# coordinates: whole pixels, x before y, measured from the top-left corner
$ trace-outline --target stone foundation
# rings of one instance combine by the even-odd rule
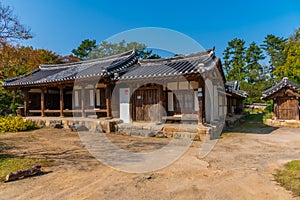
[[[275,120],[271,119],[267,119],[265,123],[270,126],[281,127],[297,128],[300,128],[300,120],[278,120],[280,119]]]

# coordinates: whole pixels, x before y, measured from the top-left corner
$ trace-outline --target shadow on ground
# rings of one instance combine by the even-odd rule
[[[258,113],[256,114],[249,114],[249,115],[244,117],[244,122],[240,123],[236,123],[235,125],[223,131],[223,133],[235,132],[253,134],[269,134],[278,129],[278,127],[274,127],[267,125],[263,123],[263,113]]]

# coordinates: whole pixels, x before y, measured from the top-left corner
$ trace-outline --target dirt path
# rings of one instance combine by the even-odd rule
[[[91,156],[84,147],[76,133],[64,130],[50,129],[43,129],[30,132],[5,134],[0,136],[0,148],[1,152],[28,157],[46,158],[53,161],[58,165],[43,169],[50,173],[9,183],[0,183],[0,199],[128,199],[132,200],[137,199],[224,199],[294,199],[290,193],[273,181],[273,173],[285,163],[294,159],[300,159],[300,129],[279,128],[268,134],[234,133],[228,133],[221,139],[207,157],[201,160],[197,158],[200,142],[195,142],[181,158],[166,168],[150,173],[136,174],[121,172],[105,166]],[[149,151],[160,147],[168,143],[169,139],[139,138],[111,135],[110,139],[117,145],[134,152],[142,151]]]

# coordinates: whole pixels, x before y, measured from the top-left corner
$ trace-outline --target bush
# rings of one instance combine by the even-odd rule
[[[16,117],[0,117],[0,133],[11,132],[17,132],[22,131],[33,130],[37,128],[37,126],[33,121],[29,120],[24,120],[22,117],[18,116]]]
[[[265,112],[269,113],[273,112],[274,104],[272,100],[271,103],[271,104],[265,108]]]

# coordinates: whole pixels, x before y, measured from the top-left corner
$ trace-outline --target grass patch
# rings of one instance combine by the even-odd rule
[[[31,167],[37,164],[41,164],[43,168],[44,167],[48,167],[53,166],[53,163],[50,161],[45,160],[41,159],[27,158],[18,158],[11,155],[5,154],[0,154],[0,181],[4,181],[6,176],[7,175],[11,172],[15,172],[19,170],[23,170]]]
[[[278,170],[275,176],[276,181],[280,183],[281,185],[282,186],[288,190],[293,192],[294,195],[299,196],[300,196],[300,160],[295,160],[285,164],[285,169],[283,170]]]

